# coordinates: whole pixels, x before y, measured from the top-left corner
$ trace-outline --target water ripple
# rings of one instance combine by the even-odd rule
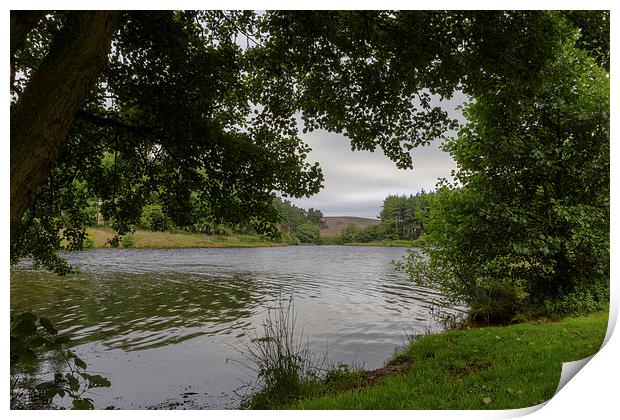
[[[281,298],[293,297],[299,327],[318,352],[328,348],[330,360],[361,363],[368,367],[379,366],[402,342],[405,329],[427,329],[438,323],[429,316],[429,309],[440,297],[436,292],[413,284],[401,273],[394,270],[389,261],[402,257],[403,248],[345,247],[322,246],[245,249],[121,250],[100,249],[63,254],[70,263],[80,268],[82,274],[60,278],[44,272],[23,268],[11,271],[11,310],[31,310],[51,319],[63,333],[71,336],[78,346],[93,355],[95,367],[109,374],[113,389],[101,391],[101,404],[114,404],[118,395],[123,395],[126,401],[147,406],[171,398],[170,389],[179,389],[191,383],[203,389],[205,394],[232,393],[240,373],[226,361],[239,356],[233,349],[245,340],[244,330],[260,326],[270,310],[277,306]],[[220,407],[231,403],[227,399]],[[217,408],[210,399],[210,407]]]

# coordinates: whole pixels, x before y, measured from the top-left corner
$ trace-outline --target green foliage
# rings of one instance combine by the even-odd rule
[[[121,244],[123,248],[132,248],[134,245],[134,240],[133,236],[128,234],[128,235],[123,236],[121,240]]]
[[[482,321],[486,323],[498,323],[503,324],[511,322],[524,307],[527,295],[519,284],[515,284],[511,282],[501,282],[492,280],[485,284],[477,287],[474,291],[469,306],[468,318],[472,321]]]
[[[310,208],[306,213],[306,221],[317,226],[322,227],[325,225],[323,213],[319,210],[318,209]]]
[[[336,244],[358,244],[382,242],[387,243],[403,243],[407,246],[413,241],[418,239],[424,235],[424,224],[428,216],[429,206],[435,194],[434,192],[426,192],[422,190],[416,194],[407,196],[389,195],[384,200],[380,216],[382,222],[377,225],[371,225],[364,228],[360,228],[352,224],[342,229],[338,236],[329,239]]]
[[[256,78],[243,49],[236,44],[234,34],[253,33],[255,15],[251,12],[193,11],[180,12],[166,11],[145,12],[131,11],[123,14],[106,68],[78,115],[62,148],[47,182],[38,189],[23,219],[23,231],[12,237],[12,262],[30,256],[49,268],[62,271],[60,264],[54,257],[58,242],[46,240],[65,228],[85,226],[77,218],[78,212],[89,207],[88,202],[101,201],[100,212],[121,237],[139,224],[145,204],[159,204],[175,226],[191,226],[204,220],[236,224],[256,218],[261,220],[253,225],[268,233],[277,218],[271,203],[276,190],[299,198],[319,191],[323,178],[319,165],[305,162],[309,149],[290,126],[294,108],[285,116],[267,109],[260,115],[252,114],[252,108],[263,103],[261,90],[250,81]],[[42,38],[43,42],[27,43],[23,54],[46,55],[53,33],[40,24],[28,35],[33,39]],[[18,71],[27,76],[38,66],[38,61],[27,60],[20,63]],[[72,179],[86,188],[79,195]],[[34,220],[40,220],[45,230],[32,227]],[[75,222],[59,217],[73,212]]]
[[[272,201],[277,212],[280,223],[280,231],[284,234],[285,240],[290,244],[309,243],[320,244],[320,229],[323,224],[323,215],[321,211],[313,208],[306,210],[293,205],[290,201],[277,198]]]
[[[607,279],[609,275],[609,80],[606,73],[583,51],[575,48],[576,33],[556,44],[553,56],[541,71],[542,80],[535,86],[514,83],[479,93],[464,112],[469,121],[445,146],[460,167],[455,177],[459,186],[446,184],[434,201],[427,226],[429,244],[425,249],[427,257],[412,250],[404,267],[417,282],[439,288],[451,303],[465,303],[482,316],[494,318],[505,308],[504,318],[509,319],[522,305],[544,307],[543,301],[555,302],[547,307],[558,313],[558,305],[567,304],[576,291]],[[590,310],[599,308],[603,301],[587,306]]]
[[[539,323],[524,323],[517,325],[456,330],[420,337],[414,341],[398,356],[398,360],[408,360],[412,366],[406,373],[391,376],[371,386],[358,387],[329,395],[310,395],[289,405],[288,408],[317,410],[326,409],[351,410],[368,409],[451,410],[512,409],[529,407],[550,400],[556,391],[561,374],[562,363],[568,360],[579,360],[594,354],[602,345],[607,328],[608,312],[600,312],[586,317],[565,319],[559,322]]]
[[[166,216],[163,211],[161,205],[149,205],[144,207],[142,217],[142,221],[141,226],[147,229],[154,231],[165,231],[169,230],[172,226],[172,222],[169,217]]]
[[[428,193],[423,190],[415,195],[404,196],[391,195],[385,198],[380,215],[384,237],[390,239],[418,239],[424,232],[424,222],[427,217],[429,205],[434,193]]]
[[[234,232],[234,230],[229,226],[225,224],[219,224],[215,227],[214,232],[214,234],[226,236],[231,236]]]
[[[592,284],[586,284],[579,286],[573,291],[565,295],[558,299],[544,301],[544,307],[546,312],[552,315],[565,316],[578,316],[607,309],[609,305],[609,282],[599,281]]]
[[[346,232],[347,239],[349,239],[353,242],[358,242],[365,243],[380,240],[386,238],[385,232],[382,226],[378,225],[373,225],[359,230],[355,233],[356,232]],[[343,236],[343,242],[345,239]]]
[[[282,299],[279,299],[279,306],[273,311],[269,311],[263,325],[263,335],[259,336],[255,330],[245,330],[249,343],[243,348],[238,349],[244,360],[237,362],[256,373],[257,386],[259,390],[247,400],[242,403],[242,408],[248,408],[263,409],[282,404],[303,394],[303,388],[305,383],[316,376],[316,369],[313,365],[313,361],[307,345],[302,342],[303,336],[298,337],[295,329],[297,316],[291,299],[285,307]]]
[[[72,400],[74,409],[94,409],[92,399],[85,396],[91,389],[110,386],[110,381],[99,375],[93,375],[86,372],[87,364],[69,349],[70,340],[65,336],[58,336],[58,332],[47,318],[40,318],[30,312],[25,312],[11,316],[10,347],[11,399],[11,409],[50,408],[54,397],[67,397]],[[42,382],[37,380],[33,381],[28,374],[29,369],[36,368],[42,355],[51,352],[65,362],[68,371],[55,373],[52,380]]]
[[[353,224],[349,224],[343,229],[341,231],[339,239],[342,243],[345,243],[354,242],[355,239],[360,231],[360,230],[357,226]]]
[[[434,97],[449,98],[459,89],[477,100],[497,91],[499,99],[523,97],[530,107],[524,115],[536,114],[532,100],[543,81],[555,78],[546,71],[548,63],[554,61],[558,42],[582,29],[576,48],[590,53],[602,65],[608,64],[608,12],[504,11],[267,11],[211,11],[126,11],[114,35],[112,52],[97,84],[79,110],[63,147],[49,154],[58,157],[42,185],[36,185],[21,226],[11,234],[11,262],[30,256],[41,265],[63,273],[68,268],[54,255],[61,243],[53,238],[61,231],[68,232],[72,250],[83,246],[83,228],[92,222],[93,202],[121,237],[139,223],[146,205],[159,204],[175,226],[184,227],[226,222],[234,225],[252,220],[254,228],[272,234],[279,219],[272,200],[278,193],[299,198],[319,192],[324,178],[318,164],[306,162],[310,149],[300,138],[297,117],[300,113],[306,131],[321,129],[346,135],[350,140],[352,149],[373,151],[379,148],[401,168],[412,167],[411,149],[441,137],[457,125],[442,108],[434,105]],[[10,87],[14,104],[49,51],[54,36],[61,30],[64,14],[52,12],[28,34],[23,47],[15,53],[16,72],[25,76]],[[398,235],[417,235],[417,230],[397,223],[394,227]],[[575,110],[593,96],[581,92]],[[246,39],[246,49],[238,46],[236,39]]]
[[[294,230],[295,235],[301,243],[311,243],[316,244],[320,243],[320,228],[316,225],[308,221],[298,226]]]

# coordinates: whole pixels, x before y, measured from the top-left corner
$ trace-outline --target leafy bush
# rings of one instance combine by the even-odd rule
[[[134,245],[134,239],[132,235],[126,235],[122,237],[121,242],[122,247],[127,248],[132,248]]]
[[[609,293],[609,283],[600,281],[588,285],[584,284],[573,291],[555,300],[545,300],[544,305],[546,312],[553,315],[566,316],[578,316],[602,310],[608,307],[610,298]]]
[[[94,240],[90,237],[88,237],[84,240],[83,247],[86,248],[94,248],[95,246]]]
[[[290,245],[300,245],[301,243],[301,242],[297,236],[293,233],[289,233],[291,234],[287,236],[284,236],[285,241]]]
[[[485,286],[479,286],[475,291],[469,304],[469,312],[468,316],[471,321],[482,321],[486,323],[499,323],[503,324],[508,323],[514,320],[516,316],[524,306],[526,294],[519,286],[508,282],[490,282]]]
[[[431,202],[430,213],[425,222],[427,244],[424,257],[411,254],[405,264],[407,270],[416,281],[441,290],[448,302],[469,304],[474,317],[510,320],[521,306],[545,308],[555,313],[586,312],[596,308],[600,299],[592,295],[589,286],[609,278],[609,167],[609,81],[606,70],[596,66],[584,52],[574,48],[574,40],[569,37],[556,44],[554,56],[541,71],[541,83],[534,85],[502,85],[501,89],[478,93],[475,100],[466,106],[464,113],[468,121],[456,137],[449,139],[444,146],[458,164],[453,185],[446,181]]]
[[[110,383],[107,379],[99,375],[93,375],[86,372],[87,364],[69,349],[69,339],[64,336],[58,336],[58,332],[47,318],[40,318],[30,312],[26,312],[11,316],[10,347],[10,403],[11,409],[32,409],[51,408],[53,397],[58,396],[71,398],[73,409],[94,409],[92,399],[84,396],[92,388],[109,387]],[[52,380],[41,382],[28,373],[37,366],[40,358],[44,352],[51,352],[65,362],[69,372],[55,372]]]
[[[224,224],[220,224],[215,227],[214,232],[216,235],[229,236],[233,235],[234,231],[231,227]]]
[[[339,242],[343,243],[347,243],[354,242],[356,237],[360,230],[357,226],[353,224],[350,224],[341,230],[340,235]]]
[[[353,242],[359,242],[366,243],[382,239],[383,234],[381,225],[372,225],[360,230],[353,236]]]
[[[310,222],[305,222],[294,229],[294,233],[300,241],[302,243],[320,243],[320,227]]]
[[[154,231],[166,231],[172,228],[173,224],[169,217],[164,213],[160,205],[147,205],[143,210],[143,215],[141,221],[141,225],[147,229]]]

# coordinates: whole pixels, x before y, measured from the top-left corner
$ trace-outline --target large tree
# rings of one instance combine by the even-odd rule
[[[606,31],[601,14],[546,12],[432,12],[414,11],[267,12],[258,16],[251,12],[198,11],[106,12],[14,12],[11,16],[11,249],[13,261],[27,254],[58,269],[54,252],[59,246],[58,231],[78,247],[83,239],[84,205],[101,199],[103,212],[121,234],[128,231],[155,194],[176,224],[183,225],[206,215],[214,219],[235,221],[252,218],[260,228],[277,219],[272,204],[275,190],[294,197],[316,193],[323,179],[318,165],[305,162],[309,148],[298,138],[297,115],[301,114],[305,130],[323,129],[348,135],[353,149],[373,150],[378,147],[400,167],[411,167],[410,149],[426,144],[456,125],[443,110],[433,104],[433,97],[449,97],[458,89],[472,96],[509,84],[534,87],[541,83],[541,72],[558,40],[566,36],[567,27],[581,26],[585,35]],[[584,36],[584,48],[597,51],[608,59],[596,36]]]
[[[406,268],[418,283],[439,287],[448,301],[464,303],[471,308],[470,317],[491,320],[510,321],[518,312],[577,313],[598,309],[608,301],[609,263],[609,183],[610,179],[609,76],[604,53],[581,50],[580,32],[574,31],[554,47],[553,57],[541,71],[542,82],[534,86],[523,86],[517,83],[501,86],[494,92],[480,92],[464,111],[469,122],[445,146],[458,164],[457,182],[440,191],[430,212],[429,243],[425,255],[411,250]]]

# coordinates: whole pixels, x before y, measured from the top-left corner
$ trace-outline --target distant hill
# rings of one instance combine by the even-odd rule
[[[341,216],[343,217],[324,217],[323,220],[325,223],[325,227],[321,229],[320,234],[322,236],[335,236],[339,234],[342,229],[347,227],[350,223],[361,229],[370,226],[379,224],[381,220],[369,218],[359,217]]]

